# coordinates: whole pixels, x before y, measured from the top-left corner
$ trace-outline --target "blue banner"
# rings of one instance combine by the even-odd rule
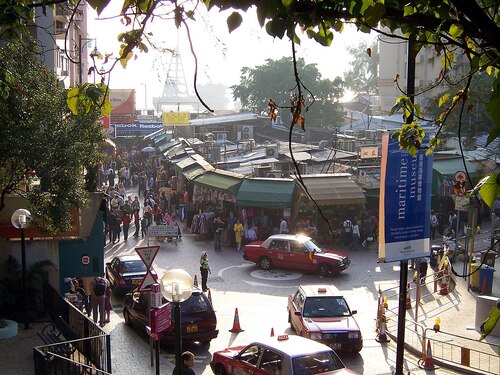
[[[379,210],[380,214],[379,227],[379,260],[388,262],[406,260],[413,258],[425,257],[430,255],[430,211],[432,187],[432,174],[433,154],[425,155],[426,150],[418,151],[415,157],[399,147],[397,140],[392,140],[388,134],[384,134],[382,141],[382,155]]]

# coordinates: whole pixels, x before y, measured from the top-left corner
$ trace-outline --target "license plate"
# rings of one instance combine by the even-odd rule
[[[186,328],[186,333],[194,333],[198,332],[198,326],[195,324],[191,325],[188,325]]]
[[[141,280],[132,280],[132,284],[137,285],[141,283]]]
[[[342,346],[340,343],[333,343],[329,345],[331,346],[330,347],[334,350],[340,350]]]

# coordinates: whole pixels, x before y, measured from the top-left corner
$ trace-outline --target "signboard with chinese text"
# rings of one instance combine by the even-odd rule
[[[164,224],[160,225],[152,225],[148,227],[148,236],[153,237],[177,237],[178,235],[178,226],[174,225],[169,225]]]
[[[162,117],[163,121],[163,124],[168,125],[188,125],[189,123],[189,112],[164,112]]]
[[[151,331],[154,334],[158,334],[164,331],[170,327],[171,323],[171,305],[172,304],[168,303],[150,311]]]
[[[360,150],[360,158],[363,159],[374,158],[378,158],[378,147],[362,147]]]
[[[426,150],[419,150],[414,157],[404,149],[400,149],[398,141],[390,138],[389,134],[383,134],[382,143],[381,177],[380,184],[379,219],[379,260],[389,262],[430,256],[430,209],[432,186],[432,174],[433,154],[426,155]]]

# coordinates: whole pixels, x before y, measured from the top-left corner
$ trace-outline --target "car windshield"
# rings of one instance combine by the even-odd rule
[[[345,367],[341,360],[337,356],[333,351],[325,351],[301,356],[293,358],[292,361],[293,371],[294,375],[306,375],[322,373],[333,371],[344,368]]]
[[[140,260],[136,260],[138,261],[127,261],[123,263],[122,264],[120,271],[124,273],[133,272],[146,272],[146,269],[147,271],[145,264]]]
[[[319,317],[347,316],[351,315],[347,303],[343,297],[310,297],[305,300],[302,315],[304,317],[312,317],[310,318]]]
[[[202,293],[197,294],[193,293],[191,297],[187,300],[181,303],[180,302],[181,312],[184,313],[194,313],[206,311],[210,311],[210,307]]]
[[[322,250],[318,243],[311,239],[304,241],[304,245],[309,252],[321,253],[322,251]]]

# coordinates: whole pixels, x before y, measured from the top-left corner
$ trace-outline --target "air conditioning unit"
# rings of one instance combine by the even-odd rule
[[[282,172],[280,171],[270,171],[272,172],[267,172],[266,177],[269,178],[282,178]]]
[[[217,133],[217,142],[220,143],[225,143],[227,140],[227,134],[225,133]]]
[[[303,175],[307,174],[307,163],[303,162],[300,162],[298,165],[298,169],[300,174]]]
[[[269,158],[278,158],[279,154],[278,146],[276,145],[272,145],[270,146],[266,146],[266,157]]]
[[[375,139],[376,134],[374,130],[365,130],[365,138],[368,139]]]
[[[254,139],[253,132],[253,126],[244,125],[246,126],[242,126],[242,133],[241,139],[244,140]]]

